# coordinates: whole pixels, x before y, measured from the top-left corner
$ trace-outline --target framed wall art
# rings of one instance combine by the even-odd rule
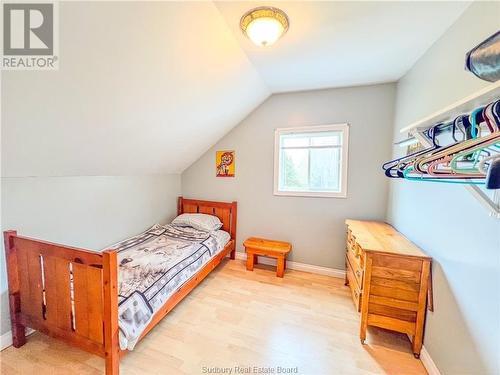
[[[235,177],[235,151],[223,150],[225,151],[216,151],[216,177]]]

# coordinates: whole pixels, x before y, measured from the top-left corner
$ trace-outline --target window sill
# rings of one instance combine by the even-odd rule
[[[304,197],[309,197],[330,198],[347,198],[347,196],[346,192],[313,192],[291,191],[276,191],[276,190],[272,193],[277,196],[281,196]]]

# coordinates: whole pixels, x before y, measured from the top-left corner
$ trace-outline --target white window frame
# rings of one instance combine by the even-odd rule
[[[275,129],[274,167],[274,195],[281,196],[312,197],[322,197],[347,198],[348,155],[349,135],[349,124],[345,123],[340,124],[322,125],[287,128],[279,128]],[[328,131],[339,131],[342,133],[342,137],[340,169],[340,191],[336,192],[318,191],[319,192],[305,191],[279,191],[279,184],[280,152],[280,136],[287,134],[321,132],[325,132]]]

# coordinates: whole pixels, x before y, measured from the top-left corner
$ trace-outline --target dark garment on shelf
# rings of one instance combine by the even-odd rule
[[[475,47],[466,54],[466,70],[469,70],[479,78],[491,82],[497,82],[500,78],[500,31],[499,31]]]
[[[496,159],[494,160],[493,160],[488,170],[487,176],[486,179],[486,188],[489,189],[500,189],[500,159]]]

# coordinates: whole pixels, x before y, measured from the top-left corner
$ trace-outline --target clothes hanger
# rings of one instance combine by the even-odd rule
[[[458,142],[466,139],[467,135],[465,128],[466,127],[463,128],[460,126],[461,125],[463,125],[463,116],[458,116],[453,120],[452,131],[452,137],[456,143],[457,142]],[[459,130],[462,134],[462,138],[461,140],[457,139],[456,134],[456,130]],[[460,125],[459,124],[459,120],[460,121]]]
[[[443,158],[448,157],[450,170],[456,173],[478,173],[477,169],[471,169],[470,167],[464,168],[458,166],[458,161],[470,164],[477,164],[479,161],[479,157],[481,153],[486,153],[486,157],[490,155],[490,151],[485,151],[490,147],[497,144],[499,140],[498,135],[493,134],[487,137],[473,139],[468,142],[462,142],[452,149],[448,150],[448,154],[440,154]]]
[[[453,172],[467,174],[473,174],[482,173],[477,166],[481,159],[491,156],[492,152],[499,151],[500,149],[500,132],[498,132],[498,122],[493,113],[493,108],[498,101],[489,104],[483,108],[474,110],[471,115],[471,122],[473,126],[473,129],[477,129],[477,133],[473,134],[476,138],[480,136],[481,132],[480,123],[478,125],[478,116],[486,123],[491,135],[492,134],[498,133],[497,140],[494,139],[485,143],[473,147],[458,153],[451,159],[449,165]],[[458,167],[459,159],[471,161],[472,167]],[[480,158],[482,154],[487,154],[481,158]]]
[[[498,129],[495,122],[491,117],[491,108],[493,107],[493,103],[490,103],[484,108],[483,113],[483,118],[490,132],[494,132]]]
[[[410,166],[403,172],[404,178],[410,181],[427,182],[436,182],[454,184],[482,185],[486,184],[484,180],[479,180],[469,179],[471,180],[464,179],[456,180],[450,179],[430,178],[426,177],[422,174],[418,174],[417,176],[412,176],[410,175],[414,170],[412,166]]]
[[[485,173],[480,171],[476,166],[483,158],[491,156],[492,152],[496,152],[498,150],[490,150],[491,147],[500,147],[500,132],[496,132],[488,137],[476,138],[476,141],[470,142],[464,142],[454,145],[446,150],[440,150],[438,159],[435,154],[429,158],[417,161],[414,168],[422,174],[426,174],[439,178],[463,178],[472,177],[476,178],[485,177]],[[459,167],[458,162],[468,164],[468,167]],[[443,151],[447,151],[446,155]]]
[[[460,115],[451,122],[447,124],[443,123],[438,124],[431,128],[425,133],[427,137],[432,139],[433,146],[419,152],[407,156],[400,159],[399,163],[391,165],[390,169],[386,171],[386,175],[392,174],[389,177],[396,178],[404,178],[403,171],[409,165],[414,165],[415,161],[420,157],[437,151],[446,149],[456,144],[459,142],[456,136],[457,129],[460,129],[464,140],[466,138],[471,125],[468,120],[468,116]],[[455,143],[445,146],[440,146],[435,138],[450,126],[452,127],[452,138],[454,139]],[[399,168],[394,172],[395,167]],[[393,173],[397,173],[394,177]],[[420,172],[425,173],[425,170]]]
[[[416,181],[445,182],[449,183],[484,184],[484,179],[489,166],[496,158],[500,151],[500,99],[483,107],[477,108],[468,115],[457,116],[454,120],[447,123],[439,123],[422,133],[432,141],[432,146],[405,156],[384,163],[382,167],[387,177],[394,178],[403,178]],[[451,136],[454,143],[444,146],[439,145],[437,136],[451,129]],[[483,122],[486,126],[488,135],[481,136],[485,132],[480,128]]]
[[[488,125],[490,132],[500,131],[500,100],[496,100],[498,101],[491,103],[485,107],[484,111],[483,112],[483,117],[486,122]]]
[[[494,139],[455,154],[455,156],[449,160],[449,165],[452,171],[459,174],[467,174],[476,175],[479,173],[485,174],[477,166],[481,160],[485,159],[489,160],[491,155],[490,148],[492,152],[500,150],[500,141],[499,122],[500,116],[495,116],[498,114],[495,109],[498,108],[500,101],[496,101],[487,105],[483,108],[478,108],[471,113],[471,117],[472,129],[474,130],[472,135],[476,138],[481,135],[481,129],[480,125],[481,120],[487,125],[490,135],[499,132],[496,140]],[[458,166],[459,159],[464,160],[472,161],[472,167],[463,168]],[[486,154],[486,156],[480,158],[481,154]],[[434,164],[433,169],[434,171],[435,165]],[[480,122],[478,123],[478,117]]]
[[[430,130],[432,131],[426,131],[425,136],[430,139],[433,143],[433,146],[430,147],[426,149],[417,151],[409,155],[405,155],[401,157],[394,159],[383,164],[382,167],[385,170],[390,167],[394,164],[396,164],[404,159],[412,157],[414,155],[419,154],[431,149],[438,147],[438,145],[436,142],[436,136],[433,132],[431,128]]]
[[[432,140],[433,146],[426,149],[417,151],[409,155],[406,155],[388,162],[384,163],[382,167],[385,172],[385,175],[390,178],[403,178],[402,171],[406,165],[410,163],[415,157],[425,154],[440,147],[436,141],[436,133],[433,129],[431,132],[427,132],[426,136]]]
[[[479,145],[457,153],[453,155],[447,155],[440,159],[434,161],[429,164],[426,171],[429,174],[435,176],[447,176],[451,178],[474,177],[485,177],[485,173],[480,171],[477,166],[481,160],[492,155],[488,148],[493,145],[497,145],[497,140],[493,140],[486,143],[482,143]],[[467,167],[461,167],[458,163],[467,165]]]
[[[457,145],[463,141],[471,138],[471,133],[470,135],[472,125],[467,114],[458,116],[450,123],[452,128],[452,137],[455,142],[447,146],[440,148],[439,151],[443,151],[448,149],[453,146]],[[419,164],[415,165],[415,170],[422,173],[426,173],[426,170],[420,169]],[[458,141],[456,134],[457,128],[462,134],[462,139]],[[429,156],[438,151],[438,150],[434,150]],[[436,125],[441,127],[441,124]]]
[[[483,112],[483,108],[476,108],[470,115],[471,125],[471,134],[473,138],[477,138],[480,133],[480,127],[478,126],[477,115],[482,113]]]
[[[479,157],[480,153],[477,151],[482,151],[492,146],[500,147],[500,132],[491,134],[498,134],[491,141],[485,142],[473,147],[467,149],[458,153],[451,159],[449,164],[451,169],[457,173],[474,174],[479,172],[480,174],[478,167],[475,166],[480,162]],[[466,168],[459,167],[458,164],[460,158],[467,159],[470,155],[474,161],[472,167]]]
[[[444,158],[436,160],[430,164],[427,168],[427,174],[433,177],[440,178],[449,178],[454,179],[461,178],[459,179],[468,178],[480,178],[485,177],[485,174],[479,173],[471,174],[473,173],[459,173],[454,171],[449,167],[449,163],[453,157],[450,156],[445,156]]]
[[[419,157],[414,163],[414,169],[418,172],[426,174],[427,170],[427,166],[431,163],[437,160],[445,157],[449,155],[453,155],[459,152],[463,151],[467,149],[487,142],[498,138],[497,132],[495,132],[480,138],[475,138],[467,140],[442,148],[431,154],[427,156]]]

